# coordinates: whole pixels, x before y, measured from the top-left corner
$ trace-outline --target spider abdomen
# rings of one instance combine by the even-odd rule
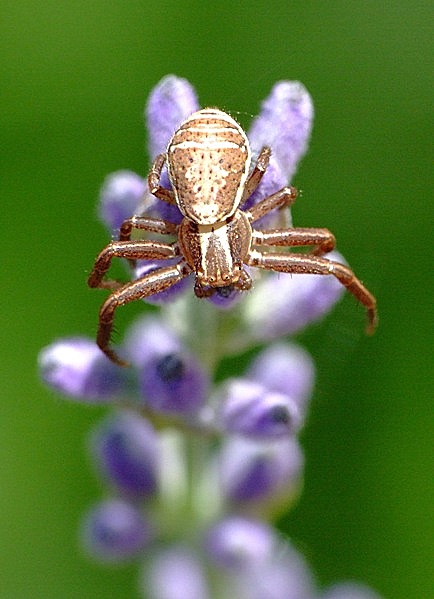
[[[167,151],[167,161],[169,174],[178,206],[183,215],[200,225],[210,225],[224,220],[233,215],[241,200],[251,161],[251,153],[247,136],[235,120],[220,110],[207,108],[192,114],[175,133],[169,143]]]

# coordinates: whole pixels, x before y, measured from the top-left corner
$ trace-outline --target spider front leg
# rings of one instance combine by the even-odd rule
[[[252,245],[281,246],[291,247],[300,246],[314,246],[309,254],[320,256],[331,251],[335,248],[336,242],[334,235],[328,229],[322,228],[289,228],[291,229],[257,230],[253,230]]]
[[[139,240],[135,241],[127,240],[122,241],[112,242],[101,251],[96,260],[93,268],[88,278],[88,285],[92,288],[96,287],[110,289],[117,289],[123,284],[117,281],[111,280],[104,281],[103,278],[110,266],[111,260],[115,257],[121,257],[129,260],[148,259],[162,259],[176,257],[176,251],[172,245],[150,240]]]
[[[296,188],[290,186],[284,188],[273,194],[265,198],[249,209],[245,211],[245,213],[251,222],[254,222],[276,208],[289,207],[296,201],[298,193]]]
[[[318,256],[298,254],[286,254],[264,253],[255,250],[251,250],[247,264],[254,266],[274,271],[296,274],[304,274],[333,275],[361,303],[366,307],[368,320],[367,333],[372,334],[376,328],[378,320],[375,297],[367,290],[359,279],[354,274],[351,269],[344,265]]]
[[[268,167],[271,154],[271,150],[268,146],[264,146],[259,154],[254,168],[247,180],[244,188],[243,195],[241,201],[241,205],[249,198],[256,189],[260,182]]]
[[[119,240],[126,241],[130,240],[131,234],[133,229],[137,229],[162,234],[175,235],[177,234],[178,226],[165,220],[144,216],[135,216],[125,220],[122,224],[120,228]]]
[[[166,154],[159,154],[154,161],[150,172],[148,176],[148,184],[150,192],[155,196],[160,199],[171,204],[176,205],[175,195],[174,195],[173,191],[162,187],[160,183],[162,170],[166,160]]]
[[[160,269],[150,273],[135,281],[126,284],[113,292],[102,305],[99,314],[99,323],[97,337],[97,345],[111,361],[121,366],[126,366],[129,364],[118,357],[116,353],[110,346],[110,341],[114,318],[115,311],[118,307],[139,299],[143,299],[151,295],[169,288],[189,274],[191,270],[182,262],[176,265]]]
[[[135,216],[125,220],[122,224],[120,228],[119,241],[129,241],[131,238],[132,230],[136,229],[155,233],[177,236],[178,227],[179,226],[165,220],[144,216]],[[129,261],[131,269],[136,267],[136,260],[130,259]]]

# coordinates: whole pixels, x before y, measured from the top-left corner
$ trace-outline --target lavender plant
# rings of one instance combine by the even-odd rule
[[[129,329],[118,353],[133,366],[126,370],[111,363],[89,338],[75,337],[60,339],[41,351],[38,362],[42,379],[50,387],[74,400],[111,406],[109,414],[90,435],[88,448],[97,474],[107,488],[106,497],[88,509],[79,528],[82,545],[91,557],[106,564],[136,560],[140,565],[139,594],[146,599],[199,599],[236,597],[242,599],[379,599],[375,593],[357,584],[345,583],[324,591],[317,589],[312,575],[301,554],[273,528],[271,522],[298,498],[303,474],[303,453],[297,437],[304,424],[315,378],[314,361],[302,347],[283,339],[326,314],[340,297],[343,287],[332,277],[253,273],[254,291],[242,294],[226,287],[209,299],[196,299],[190,278],[146,300],[158,306],[150,310]],[[254,153],[265,144],[272,146],[271,163],[257,190],[248,201],[250,205],[287,185],[307,148],[314,110],[310,96],[301,83],[284,81],[275,85],[248,133]],[[143,212],[177,223],[182,219],[177,208],[152,197],[143,178],[131,171],[120,171],[108,176],[101,190],[99,216],[115,237],[124,219]],[[200,107],[194,90],[186,80],[167,75],[152,91],[146,109],[150,158],[163,151],[171,135],[182,120]],[[228,380],[216,381],[216,371],[222,359],[242,353],[263,346],[245,371]],[[149,261],[136,264],[134,278],[158,267]],[[267,227],[289,217],[289,210],[267,217]],[[167,173],[163,173],[163,185],[170,186]]]

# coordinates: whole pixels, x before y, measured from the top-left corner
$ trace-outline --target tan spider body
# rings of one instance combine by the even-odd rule
[[[170,287],[193,271],[195,275],[195,294],[199,297],[209,296],[219,287],[232,287],[242,291],[250,289],[252,282],[243,265],[290,273],[332,274],[368,309],[368,332],[373,332],[377,320],[375,299],[347,266],[321,257],[335,247],[335,237],[326,229],[299,228],[255,230],[251,224],[272,210],[292,205],[297,195],[295,188],[287,187],[267,197],[245,212],[239,208],[256,189],[269,163],[270,148],[263,148],[250,175],[251,152],[247,136],[237,122],[219,109],[207,108],[192,114],[174,134],[168,145],[166,154],[157,155],[148,178],[150,192],[161,200],[177,205],[184,218],[179,225],[146,216],[135,216],[125,221],[121,227],[119,241],[110,243],[98,256],[88,280],[89,287],[102,287],[113,291],[101,307],[97,342],[102,351],[116,364],[126,365],[110,347],[110,338],[116,307],[146,297]],[[179,258],[179,263],[147,274],[137,280],[124,284],[104,278],[114,256],[131,260]],[[149,240],[130,240],[132,228],[176,236],[178,240],[171,244]],[[310,254],[260,252],[260,246],[312,246]],[[166,163],[173,190],[161,187],[159,178]]]

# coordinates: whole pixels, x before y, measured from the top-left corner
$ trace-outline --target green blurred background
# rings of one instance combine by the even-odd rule
[[[307,556],[322,585],[346,578],[363,579],[390,599],[430,599],[434,597],[433,373],[432,182],[430,145],[432,141],[433,5],[428,1],[255,1],[247,3],[161,0],[45,2],[3,0],[1,29],[2,241],[1,379],[0,426],[0,599],[135,598],[135,568],[105,569],[88,563],[76,549],[76,525],[82,511],[100,492],[83,449],[86,433],[105,411],[64,402],[39,384],[36,372],[37,351],[57,337],[75,333],[93,335],[102,294],[86,289],[86,275],[98,250],[107,242],[107,234],[96,221],[95,208],[99,186],[107,173],[125,167],[145,175],[149,163],[145,151],[141,112],[150,89],[168,72],[187,77],[197,88],[202,103],[238,112],[245,126],[277,79],[300,79],[315,99],[316,118],[311,149],[294,181],[304,192],[293,213],[297,225],[330,227],[337,236],[339,249],[379,299],[380,327],[374,338],[363,337],[363,311],[348,297],[322,325],[314,327],[302,337],[319,364],[318,384],[308,427],[303,439],[307,460],[305,491],[297,508],[281,524]],[[120,332],[143,306],[132,306],[118,315]]]

